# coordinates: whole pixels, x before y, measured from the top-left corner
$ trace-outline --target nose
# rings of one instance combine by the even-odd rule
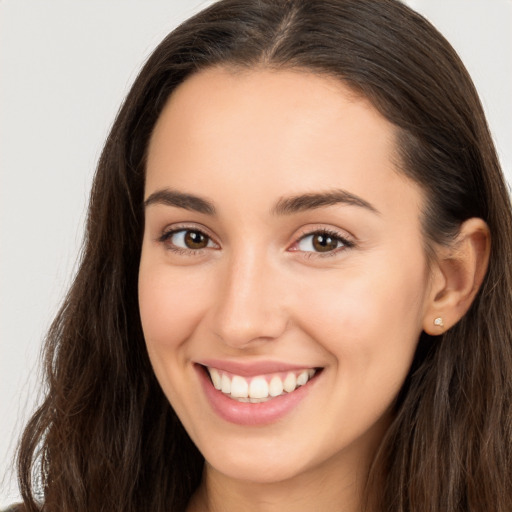
[[[225,344],[234,348],[247,348],[279,338],[286,329],[288,319],[284,302],[286,293],[284,286],[282,274],[262,255],[244,253],[226,262],[224,271],[220,273],[219,279],[218,292],[215,297],[213,321],[213,331]]]

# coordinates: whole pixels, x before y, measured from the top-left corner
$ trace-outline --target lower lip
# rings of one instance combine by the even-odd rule
[[[266,425],[277,421],[285,416],[293,410],[307,395],[317,380],[318,375],[303,386],[301,386],[294,391],[271,399],[264,402],[256,403],[238,402],[215,388],[205,370],[202,366],[196,364],[196,369],[199,376],[203,389],[212,408],[220,417],[229,422],[240,425],[251,426]]]

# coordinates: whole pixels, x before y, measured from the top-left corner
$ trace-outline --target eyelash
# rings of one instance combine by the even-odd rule
[[[354,247],[355,243],[343,236],[337,231],[336,231],[323,228],[310,231],[307,231],[301,234],[293,245],[295,246],[308,237],[318,235],[323,235],[328,237],[341,244],[341,246],[324,253],[317,251],[301,251],[298,249],[293,249],[293,251],[302,252],[305,258],[325,258],[335,256],[343,251]]]
[[[178,233],[183,232],[192,232],[199,233],[205,237],[210,241],[214,243],[212,237],[207,234],[204,230],[195,227],[185,226],[180,226],[163,232],[161,236],[157,240],[161,243],[165,244],[167,249],[175,253],[180,255],[191,256],[197,255],[203,252],[207,247],[199,249],[195,249],[179,247],[169,242],[172,237]]]
[[[337,231],[326,229],[316,229],[311,231],[307,231],[301,234],[291,247],[298,245],[302,241],[308,237],[318,235],[324,235],[331,238],[341,244],[341,246],[324,253],[317,251],[301,251],[298,249],[289,249],[293,252],[302,252],[304,257],[309,258],[324,258],[334,256],[340,252],[354,247],[356,243],[340,235]],[[180,255],[191,256],[198,255],[209,247],[198,249],[186,248],[180,247],[168,242],[172,237],[178,233],[183,232],[194,232],[199,233],[213,243],[218,246],[208,234],[201,229],[188,226],[181,226],[165,231],[156,241],[165,244],[167,249]]]

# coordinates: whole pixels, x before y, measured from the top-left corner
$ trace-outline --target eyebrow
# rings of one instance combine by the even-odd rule
[[[286,215],[313,209],[340,204],[355,206],[367,209],[376,214],[381,214],[375,207],[365,200],[351,193],[341,189],[337,189],[324,192],[303,194],[286,198],[281,198],[272,209],[272,213],[276,215]]]
[[[271,210],[271,214],[276,215],[286,215],[324,207],[342,204],[361,207],[379,215],[380,213],[375,207],[365,200],[351,193],[341,189],[336,189],[324,192],[308,193],[295,196],[280,198]],[[182,192],[165,188],[157,191],[151,194],[144,202],[144,208],[154,204],[160,204],[176,207],[209,215],[215,215],[216,211],[215,207],[211,201],[192,194]]]
[[[161,189],[151,194],[144,202],[144,206],[145,208],[153,204],[161,204],[169,206],[172,206],[209,215],[215,215],[216,211],[214,206],[210,201],[191,194],[168,189]]]

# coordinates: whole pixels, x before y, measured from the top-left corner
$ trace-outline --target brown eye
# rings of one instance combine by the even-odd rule
[[[352,247],[351,243],[339,236],[328,232],[318,231],[302,237],[297,244],[297,249],[304,252],[328,253],[344,247]]]
[[[199,231],[186,230],[184,238],[184,242],[187,248],[192,249],[202,249],[208,247],[209,238],[205,235]]]
[[[326,252],[334,250],[338,247],[339,239],[333,237],[327,234],[320,233],[313,235],[312,244],[314,248],[317,252]]]
[[[171,231],[164,234],[160,239],[169,249],[178,250],[199,250],[207,248],[216,247],[216,246],[208,235],[199,230],[189,229],[178,229],[180,230]]]

